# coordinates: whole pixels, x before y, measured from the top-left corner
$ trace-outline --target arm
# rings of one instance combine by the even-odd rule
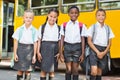
[[[38,39],[37,51],[37,54],[40,53],[40,49],[41,41],[42,40]]]
[[[42,58],[40,51],[41,47],[41,39],[38,39],[37,52],[37,57],[40,62]]]
[[[64,60],[63,51],[64,40],[64,37],[65,36],[61,35],[60,45],[59,49],[60,57],[61,62],[65,61]]]
[[[33,57],[32,63],[34,64],[36,62],[36,58],[37,46],[37,42],[38,41],[34,42],[34,51],[33,54],[34,52]]]
[[[82,53],[80,57],[80,64],[84,59],[85,47],[85,40],[84,36],[81,37],[82,47]]]
[[[94,45],[92,41],[92,39],[89,35],[87,39],[88,39],[88,44],[93,51],[96,51],[94,52],[98,55],[100,52]]]
[[[17,63],[18,59],[17,52],[18,45],[18,42],[15,38],[14,40],[14,59]]]
[[[58,53],[54,56],[57,57],[57,62],[59,60],[60,56],[60,39],[58,42]]]
[[[110,49],[112,42],[112,38],[114,38],[115,37],[110,27],[108,27],[108,33],[109,39],[108,40],[108,44],[105,50],[103,51],[103,55],[106,55],[107,53]]]
[[[110,49],[112,41],[112,39],[109,39],[108,44],[106,48],[103,53],[103,55],[106,55],[107,53]]]

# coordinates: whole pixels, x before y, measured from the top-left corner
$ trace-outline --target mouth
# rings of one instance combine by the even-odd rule
[[[75,20],[77,18],[75,16],[70,18],[73,19]]]

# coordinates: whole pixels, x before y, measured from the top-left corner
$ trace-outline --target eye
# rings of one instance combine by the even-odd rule
[[[100,16],[100,14],[97,14],[97,16]]]
[[[51,18],[54,16],[50,15]]]

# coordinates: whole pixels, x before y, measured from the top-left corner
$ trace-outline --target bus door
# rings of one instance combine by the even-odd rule
[[[11,0],[11,2],[8,1],[10,0],[6,0],[4,1],[3,2],[3,20],[2,18],[3,22],[3,26],[2,39],[2,56],[3,60],[5,57],[5,59],[11,57],[13,50],[13,40],[11,36],[12,36],[14,27],[13,26],[13,21],[14,17],[13,19],[14,13],[14,2]]]
[[[2,1],[0,0],[0,59],[1,61],[2,49]]]

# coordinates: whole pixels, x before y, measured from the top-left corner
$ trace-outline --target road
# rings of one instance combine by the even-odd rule
[[[18,72],[12,69],[8,66],[6,65],[10,65],[8,63],[3,65],[3,63],[0,63],[0,80],[16,80],[16,73]],[[119,72],[116,72],[115,70],[114,74],[107,74],[107,75],[102,77],[102,80],[120,80],[120,73],[120,69],[116,70],[119,71]],[[65,70],[61,70],[57,72],[56,71],[55,79],[53,80],[65,80],[64,76],[65,78]],[[31,80],[40,80],[39,73],[41,71],[38,70],[33,72],[32,73]],[[85,77],[86,76],[82,73],[80,73],[79,76],[79,80],[86,80]]]
[[[0,69],[0,80],[16,80],[16,75],[17,71],[10,69]],[[31,80],[40,80],[39,77],[40,79],[39,75],[39,71],[38,70],[34,72],[32,72],[31,76],[32,74]],[[55,76],[55,80],[64,80],[64,73],[62,72],[57,72]],[[83,75],[82,77],[84,77]],[[82,80],[83,80],[83,79],[82,78]]]
[[[0,71],[0,80],[16,80],[16,75],[17,71],[11,69],[1,68]],[[111,75],[107,76],[103,76],[102,80],[120,80],[120,74],[112,76]],[[64,77],[64,75],[65,77],[64,72],[56,72],[55,79],[53,80],[65,80]],[[36,72],[32,72],[32,75],[31,80],[40,80],[39,77],[40,79],[39,75],[39,71],[34,71]],[[86,80],[85,77],[85,75],[81,74],[79,76],[79,80]]]

